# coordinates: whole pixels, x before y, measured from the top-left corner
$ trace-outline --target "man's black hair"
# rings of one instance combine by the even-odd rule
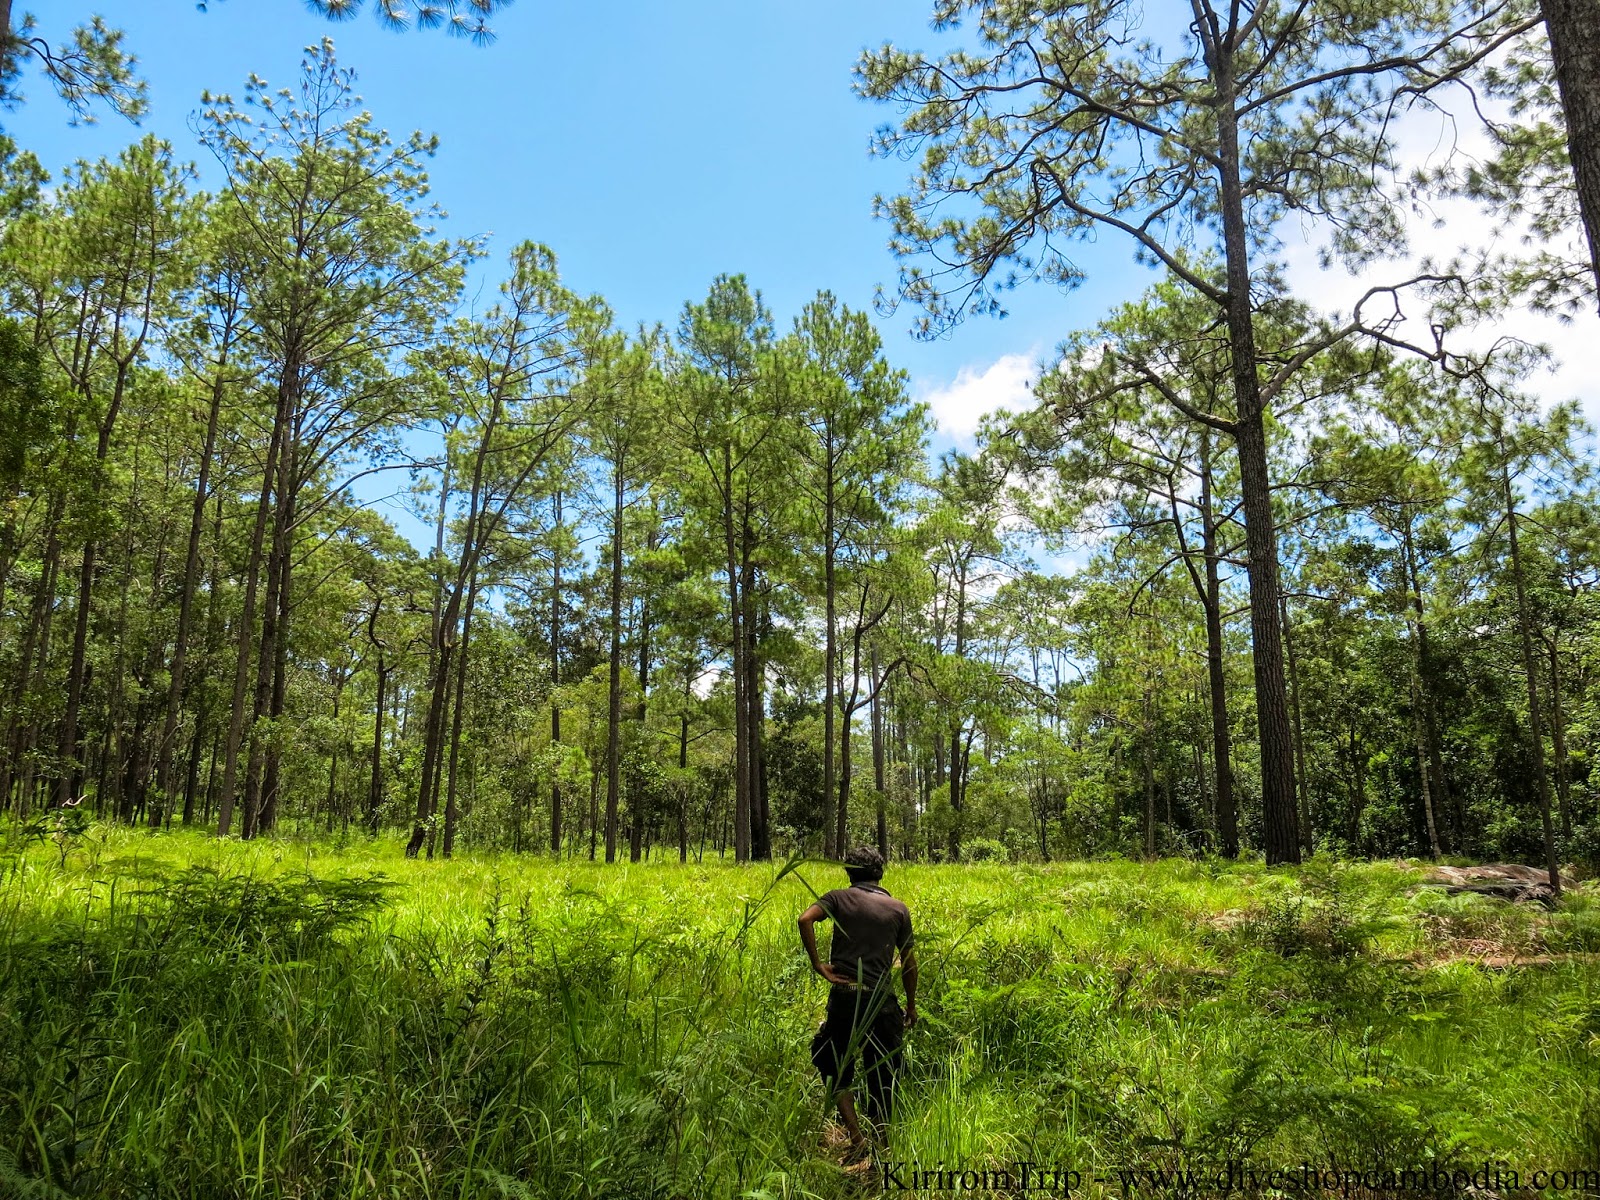
[[[874,882],[881,879],[884,871],[884,859],[875,847],[867,846],[859,846],[846,853],[842,860],[848,876],[852,883],[861,882]]]

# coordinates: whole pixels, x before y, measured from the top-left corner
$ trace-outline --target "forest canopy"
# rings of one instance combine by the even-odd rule
[[[931,453],[932,419],[871,319],[825,290],[794,312],[771,312],[754,279],[719,274],[677,311],[631,328],[559,270],[554,248],[443,237],[426,170],[436,139],[392,136],[360,104],[330,39],[308,49],[299,80],[205,97],[187,148],[149,136],[50,180],[32,153],[6,142],[1,186],[0,801],[24,821],[80,807],[106,821],[255,837],[288,827],[404,841],[410,855],[449,856],[460,846],[599,858],[831,855],[864,841],[897,858],[940,860],[1257,852],[1284,863],[1314,852],[1592,861],[1600,845],[1590,774],[1596,537],[1589,429],[1576,403],[1540,404],[1527,384],[1540,352],[1484,333],[1495,304],[1585,305],[1594,282],[1559,241],[1579,228],[1558,97],[1518,68],[1545,53],[1539,19],[1519,4],[1398,6],[1196,10],[1181,51],[1133,38],[1142,10],[1122,1],[1102,7],[942,4],[935,27],[969,39],[943,60],[887,46],[860,59],[858,90],[899,106],[878,147],[915,161],[905,192],[879,200],[905,268],[896,294],[932,334],[1032,280],[1080,283],[1072,243],[1113,235],[1152,270],[1148,291],[1064,339],[1036,369],[1031,408],[990,414],[973,450]],[[1345,312],[1324,311],[1285,282],[1278,229],[1290,214],[1321,224],[1332,257],[1362,269],[1403,257],[1405,188],[1500,199],[1516,217],[1534,181],[1570,199],[1534,253],[1396,269]],[[1395,108],[1470,87],[1511,98],[1525,121],[1493,126],[1500,157],[1480,169],[1407,176],[1393,144]],[[138,116],[141,85],[112,30],[100,32],[101,86],[63,96]],[[429,538],[412,541],[371,502],[373,480],[399,492]],[[7,35],[9,72],[31,53],[27,27]],[[486,271],[496,298],[469,302],[466,279]],[[447,18],[482,22],[494,6],[451,6]]]

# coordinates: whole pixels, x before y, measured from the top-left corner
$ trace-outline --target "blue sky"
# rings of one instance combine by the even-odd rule
[[[513,243],[529,237],[554,248],[570,286],[604,295],[624,323],[660,320],[672,327],[685,300],[702,297],[717,272],[743,272],[763,293],[782,328],[818,289],[829,288],[854,308],[870,309],[875,285],[893,283],[897,266],[886,248],[888,226],[870,216],[873,193],[894,190],[908,177],[908,164],[869,156],[868,136],[893,110],[856,97],[850,70],[862,49],[886,41],[931,48],[930,0],[767,2],[700,0],[584,4],[566,0],[521,0],[495,17],[496,43],[484,48],[434,32],[391,33],[366,12],[339,24],[311,14],[299,0],[214,0],[203,14],[188,0],[103,0],[93,8],[76,2],[40,12],[41,33],[56,39],[92,11],[124,31],[150,89],[151,111],[143,123],[197,163],[209,183],[217,176],[188,126],[203,90],[235,91],[252,71],[276,86],[293,85],[303,47],[330,34],[378,123],[399,135],[418,129],[442,139],[430,173],[452,235],[493,233],[487,279]],[[970,429],[982,407],[1020,400],[1035,357],[1151,282],[1124,244],[1110,240],[1084,249],[1090,282],[1073,295],[1039,283],[1014,292],[1009,319],[976,318],[931,344],[909,336],[910,313],[877,318],[890,360],[911,373],[915,395],[931,402],[946,428],[939,447]],[[73,160],[117,153],[138,131],[108,113],[94,127],[69,127],[67,112],[37,75],[23,79],[29,102],[3,119],[6,129],[54,172]]]
[[[431,170],[435,198],[450,214],[445,231],[458,236],[494,234],[481,282],[491,286],[508,247],[530,237],[554,247],[569,285],[605,296],[624,324],[660,320],[672,328],[685,301],[701,297],[718,272],[742,272],[761,290],[782,328],[820,287],[852,306],[870,311],[875,286],[895,280],[887,226],[871,217],[872,196],[902,186],[910,165],[868,155],[869,135],[895,113],[853,94],[850,71],[863,48],[890,40],[907,47],[935,48],[940,40],[926,25],[931,0],[769,2],[520,0],[494,18],[498,41],[484,48],[434,32],[391,33],[365,11],[349,22],[329,23],[296,0],[214,0],[204,14],[189,0],[102,0],[97,9],[76,1],[41,15],[41,32],[55,39],[93,10],[124,31],[150,89],[151,111],[143,126],[170,140],[214,184],[218,175],[188,127],[203,90],[236,90],[251,71],[278,87],[294,83],[303,47],[331,34],[377,122],[400,136],[417,128],[442,140]],[[1124,238],[1108,236],[1077,254],[1089,281],[1071,295],[1036,283],[1012,292],[1009,319],[974,318],[933,343],[909,336],[910,313],[877,318],[890,361],[910,372],[913,395],[929,402],[942,427],[933,449],[968,444],[981,411],[1024,404],[1035,363],[1067,334],[1088,325],[1153,281]],[[30,101],[0,121],[53,171],[76,159],[114,154],[139,132],[110,114],[93,127],[69,127],[67,112],[35,75],[22,81]],[[1600,419],[1600,365],[1587,350],[1588,324],[1567,325],[1515,311],[1499,314],[1494,328],[1554,345],[1563,366],[1532,385],[1549,400],[1577,394]],[[1314,232],[1285,225],[1285,259],[1292,284],[1311,301],[1346,308],[1370,281],[1317,269]],[[1414,249],[1441,255],[1493,241],[1492,216],[1456,201],[1413,223]],[[1421,163],[1436,149],[1439,122],[1422,120],[1409,130],[1402,154]],[[407,533],[428,540],[394,499],[381,507]]]

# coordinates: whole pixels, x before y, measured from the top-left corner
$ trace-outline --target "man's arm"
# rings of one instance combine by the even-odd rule
[[[817,948],[814,927],[815,921],[827,919],[828,915],[825,909],[818,903],[813,903],[799,917],[798,924],[801,941],[809,957],[813,970],[831,984],[848,985],[852,982],[829,964],[821,962]]]
[[[901,961],[902,979],[906,994],[905,1017],[905,1025],[909,1027],[915,1024],[918,1018],[916,1003],[916,995],[918,976],[918,967],[914,948],[908,946],[901,953]]]

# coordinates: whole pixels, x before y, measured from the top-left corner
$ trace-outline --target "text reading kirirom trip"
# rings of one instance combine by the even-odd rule
[[[1270,1167],[1228,1160],[1216,1165],[1194,1169],[1149,1167],[1116,1168],[1087,1172],[1028,1161],[975,1168],[880,1161],[877,1165],[883,1192],[1033,1192],[1068,1195],[1091,1186],[1118,1189],[1125,1195],[1144,1192],[1203,1194],[1257,1193],[1267,1191],[1352,1195],[1467,1192],[1491,1190],[1498,1193],[1526,1188],[1543,1192],[1592,1192],[1600,1189],[1600,1164],[1567,1168],[1513,1167],[1508,1161],[1485,1162],[1472,1166],[1434,1164],[1411,1168],[1323,1168],[1304,1163],[1292,1168]]]

